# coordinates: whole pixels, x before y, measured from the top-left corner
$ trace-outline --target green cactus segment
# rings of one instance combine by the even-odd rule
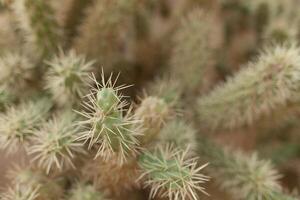
[[[229,192],[238,199],[256,200],[259,199],[273,199],[290,200],[290,199],[297,200],[292,197],[283,193],[279,181],[281,176],[273,166],[271,162],[267,160],[259,160],[256,154],[249,156],[243,154],[239,152],[232,152],[217,145],[208,140],[207,138],[201,137],[199,140],[198,151],[199,149],[199,156],[204,159],[210,160],[210,168],[208,169],[210,173],[220,184],[222,189]]]
[[[268,48],[258,56],[257,61],[251,62],[236,75],[228,80],[222,85],[216,88],[208,95],[200,98],[198,103],[199,115],[203,122],[210,127],[231,128],[238,127],[256,122],[264,116],[268,115],[277,111],[284,112],[279,116],[283,116],[285,111],[288,112],[289,109],[285,109],[291,104],[295,104],[299,102],[300,81],[299,79],[300,73],[300,49],[294,45],[283,45],[281,46],[273,46]]]
[[[185,182],[191,179],[191,174],[189,173],[189,169],[181,166],[177,159],[166,160],[163,156],[161,151],[156,154],[144,154],[142,155],[140,160],[140,164],[143,169],[147,171],[152,171],[149,175],[153,181],[159,182],[163,182],[167,183],[163,186],[169,189],[178,189],[183,187]]]
[[[129,109],[126,115],[122,114],[126,109],[124,108],[127,104],[117,92],[127,86],[115,87],[111,86],[115,84],[109,80],[106,84],[103,79],[102,85],[96,82],[97,88],[88,96],[89,102],[84,102],[84,106],[88,110],[80,113],[80,114],[88,119],[79,123],[90,128],[78,138],[89,142],[89,150],[93,147],[98,148],[95,157],[101,156],[104,159],[117,158],[119,163],[123,163],[127,157],[134,154],[137,150],[138,144],[137,135],[140,134],[137,130],[138,128],[137,124],[138,120],[133,119]]]
[[[97,105],[106,113],[110,111],[113,111],[113,108],[117,106],[120,102],[120,100],[115,91],[113,88],[102,88],[97,94]]]
[[[151,188],[150,197],[154,197],[157,195],[161,197],[167,197],[171,199],[193,199],[197,199],[196,191],[198,190],[205,193],[204,188],[198,185],[205,182],[210,178],[199,173],[200,170],[206,166],[197,167],[196,161],[193,159],[186,159],[185,153],[178,150],[171,150],[172,147],[167,147],[167,150],[161,149],[157,149],[153,152],[146,152],[141,155],[139,160],[139,164],[143,172],[142,177],[146,176],[146,186],[149,186]]]

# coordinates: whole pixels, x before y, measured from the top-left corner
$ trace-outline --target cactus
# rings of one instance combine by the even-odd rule
[[[146,152],[140,157],[139,163],[143,171],[143,175],[141,177],[142,179],[146,175],[146,180],[145,185],[151,187],[150,198],[156,197],[154,196],[167,197],[170,199],[178,200],[183,199],[198,199],[196,191],[200,191],[206,193],[204,189],[200,184],[202,184],[209,180],[209,177],[198,173],[201,169],[203,169],[207,164],[198,167],[195,159],[186,157],[186,152],[180,150],[172,149],[172,146],[168,146],[165,148],[158,148],[152,152]]]
[[[209,170],[214,177],[218,179],[221,186],[225,191],[231,192],[236,199],[247,199],[251,200],[264,199],[274,199],[291,200],[296,199],[291,196],[284,194],[279,183],[280,174],[274,167],[270,161],[264,160],[259,160],[256,154],[254,154],[247,156],[239,152],[232,152],[225,148],[223,148],[218,145],[213,143],[206,138],[202,137],[199,137],[199,143],[198,150],[200,155],[206,159],[215,161],[211,162]]]
[[[37,102],[29,102],[23,103],[16,107],[15,106],[11,106],[7,109],[5,113],[1,113],[0,120],[1,124],[0,129],[0,138],[1,148],[6,150],[8,154],[9,153],[13,153],[17,151],[22,146],[26,148],[29,144],[32,136],[33,136],[35,128],[41,125],[49,110],[51,105],[47,100],[43,99]]]
[[[198,107],[199,115],[204,123],[213,128],[217,127],[228,128],[238,127],[256,122],[265,116],[276,113],[276,111],[280,112],[280,116],[289,111],[288,107],[298,103],[298,99],[299,83],[298,78],[300,55],[299,48],[294,45],[280,45],[266,48],[258,57],[256,61],[251,62],[233,77],[229,79],[222,85],[215,88],[209,95],[199,98]]]
[[[7,53],[1,57],[0,62],[0,85],[16,95],[21,93],[21,91],[25,91],[29,88],[31,83],[34,79],[36,74],[34,73],[36,72],[34,64],[25,56],[18,53]]]
[[[179,78],[186,88],[192,91],[201,86],[204,82],[204,74],[207,70],[210,60],[211,56],[216,45],[217,44],[212,43],[219,39],[213,37],[216,32],[211,26],[208,26],[209,23],[213,23],[211,17],[204,13],[204,11],[197,9],[195,9],[182,21],[174,37],[174,50],[171,59],[170,64],[176,77]]]
[[[195,141],[195,130],[186,122],[180,119],[175,119],[165,124],[160,133],[159,136],[158,140],[164,143],[168,144],[172,144],[178,148],[184,149],[189,148],[194,151],[197,145]]]
[[[110,72],[113,67],[126,57],[126,54],[131,53],[126,48],[132,48],[131,45],[132,28],[131,9],[131,5],[134,1],[131,0],[127,2],[120,0],[114,0],[110,1],[104,0],[106,1],[95,1],[88,10],[85,22],[79,28],[79,36],[74,39],[74,47],[77,52],[87,55],[89,59],[97,59],[103,66],[106,71]]]
[[[63,106],[75,104],[77,100],[82,98],[86,92],[87,86],[91,79],[89,78],[91,69],[93,62],[86,62],[84,56],[76,55],[74,51],[71,51],[65,54],[61,49],[60,54],[54,57],[52,61],[47,62],[50,67],[48,70],[46,77],[46,88],[50,91],[52,95],[54,100],[59,104],[57,105]]]
[[[57,169],[61,171],[64,169],[68,169],[69,166],[75,168],[73,161],[77,154],[84,154],[85,152],[82,146],[82,142],[77,141],[78,136],[80,131],[80,127],[72,125],[76,117],[73,113],[71,114],[67,112],[57,117],[55,117],[42,125],[38,130],[34,131],[31,141],[32,140],[33,144],[28,149],[29,154],[33,155],[32,161],[36,162],[41,168],[45,169],[48,174],[52,170]]]
[[[40,172],[23,165],[24,166],[15,166],[12,170],[8,172],[8,176],[11,181],[13,186],[7,190],[3,197],[4,199],[9,200],[44,200],[48,199],[50,200],[54,200],[62,196],[62,189],[58,182],[50,179]]]
[[[69,0],[62,2],[58,0],[0,0],[0,166],[1,170],[0,179],[0,200],[80,200],[128,199],[141,200],[147,199],[184,200],[212,199],[233,200],[299,200],[298,187],[299,124],[300,30],[299,0],[214,0],[178,0],[174,1],[142,0]],[[225,142],[230,148],[223,146]]]
[[[169,117],[170,109],[167,104],[163,100],[156,97],[151,97],[151,96],[144,98],[140,105],[136,110],[135,113],[135,118],[140,121],[143,130],[142,133],[140,140],[141,140],[142,144],[146,144],[151,142],[160,132],[160,130],[163,124],[168,117]]]
[[[37,56],[46,57],[51,55],[51,53],[55,52],[58,46],[60,38],[61,32],[58,26],[54,16],[54,12],[51,7],[48,3],[42,0],[14,0],[11,6],[15,14],[20,28],[24,33],[26,41],[35,58]]]
[[[88,129],[83,132],[79,138],[81,140],[89,141],[89,149],[95,147],[98,149],[95,157],[100,156],[107,160],[112,158],[116,159],[117,162],[122,163],[130,156],[134,155],[138,148],[139,144],[137,137],[139,133],[137,130],[138,126],[134,126],[139,122],[133,118],[130,113],[130,108],[125,116],[123,113],[127,104],[123,99],[123,97],[120,93],[120,91],[128,86],[122,85],[115,88],[115,82],[112,81],[112,74],[107,82],[102,76],[102,83],[98,83],[94,78],[96,86],[87,97],[89,101],[84,101],[83,106],[88,110],[86,111],[78,112],[86,119],[78,123],[88,127]]]

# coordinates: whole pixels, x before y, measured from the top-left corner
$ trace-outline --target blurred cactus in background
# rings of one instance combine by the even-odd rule
[[[234,200],[299,200],[300,180],[299,164],[300,146],[299,124],[300,104],[300,0],[258,0],[247,1],[239,0],[79,0],[53,1],[39,0],[1,0],[0,7],[0,166],[0,199],[7,200],[169,200],[200,200],[211,199]]]

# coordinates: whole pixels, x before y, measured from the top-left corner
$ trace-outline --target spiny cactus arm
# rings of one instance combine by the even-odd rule
[[[259,160],[256,154],[248,156],[238,152],[233,152],[223,148],[215,144],[208,139],[202,136],[199,136],[198,141],[198,146],[199,156],[210,162],[210,167],[208,171],[216,180],[220,184],[222,189],[231,193],[235,198],[240,199],[256,200],[259,199],[274,199],[291,200],[289,199],[297,200],[292,197],[283,193],[278,180],[281,176],[273,166],[270,161],[264,160]]]
[[[211,128],[233,128],[240,127],[244,125],[250,125],[262,118],[271,114],[275,116],[276,112],[280,112],[280,116],[284,117],[290,110],[290,106],[296,106],[299,101],[299,92],[300,84],[299,80],[300,64],[300,49],[295,45],[290,45],[286,44],[277,46],[270,46],[260,53],[257,60],[250,63],[233,77],[227,80],[224,84],[219,86],[206,96],[200,97],[198,103],[198,113],[201,120]]]
[[[46,171],[47,175],[52,170],[57,170],[61,171],[71,167],[75,169],[74,160],[79,154],[85,154],[82,143],[79,141],[77,141],[78,135],[80,131],[80,127],[74,124],[76,119],[76,115],[69,112],[65,112],[59,116],[55,116],[50,120],[42,125],[39,129],[34,131],[31,139],[32,145],[28,149],[28,153],[33,156],[32,161],[37,163],[38,166]]]
[[[200,166],[199,167],[197,163],[197,159],[187,157],[186,151],[175,149],[171,146],[167,146],[164,148],[158,148],[151,152],[145,152],[140,156],[139,160],[139,164],[143,173],[140,178],[142,181],[143,177],[145,179],[144,183],[146,187],[150,187],[150,198],[159,197],[166,197],[171,200],[180,200],[189,199],[198,200],[197,191],[207,194],[204,189],[201,185],[208,181],[209,177],[202,174],[200,172],[207,164]]]
[[[47,1],[41,0],[13,0],[12,4],[12,8],[15,14],[19,24],[20,28],[25,34],[25,38],[29,45],[32,49],[33,53],[41,56],[42,57],[46,57],[50,55],[57,50],[58,43],[59,43],[61,35],[61,31],[57,24],[54,16],[54,12],[50,6]]]
[[[183,20],[178,28],[174,37],[174,49],[172,54],[170,63],[172,71],[177,79],[181,81],[185,90],[193,91],[201,86],[204,82],[204,74],[207,70],[214,49],[216,45],[212,43],[218,41],[217,35],[217,31],[213,29],[210,25],[212,22],[212,18],[199,9],[195,9]]]
[[[124,99],[123,101],[124,95],[120,94],[120,90],[129,87],[125,85],[115,86],[116,82],[112,80],[112,74],[106,82],[103,74],[102,79],[102,83],[98,83],[95,78],[93,78],[96,86],[87,97],[87,101],[83,101],[83,106],[86,110],[79,112],[84,118],[84,120],[79,121],[79,125],[85,126],[85,131],[83,131],[78,139],[89,143],[88,148],[92,150],[92,147],[97,150],[95,157],[101,156],[105,160],[114,158],[121,164],[129,157],[130,157],[136,153],[139,147],[139,143],[137,137],[140,133],[138,123],[133,117],[129,108],[126,115],[124,115],[125,108],[128,104]]]
[[[94,62],[93,61],[87,62],[83,56],[77,55],[72,49],[68,53],[64,53],[63,50],[60,50],[59,54],[51,60],[46,63],[50,66],[46,75],[46,88],[50,91],[52,95],[54,100],[61,106],[74,105],[80,99],[84,96],[86,90],[88,85],[91,81],[90,76],[91,69]]]
[[[38,127],[43,121],[47,115],[49,110],[51,107],[51,103],[45,99],[42,99],[36,102],[28,102],[22,103],[17,106],[13,106],[8,107],[5,113],[1,113],[0,118],[0,140],[1,148],[5,150],[8,153],[12,153],[17,151],[21,146],[27,148],[34,131],[34,129]]]

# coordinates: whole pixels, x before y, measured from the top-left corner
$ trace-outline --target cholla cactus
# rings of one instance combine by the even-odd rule
[[[12,4],[12,8],[15,14],[19,24],[21,30],[24,32],[26,41],[28,42],[28,47],[30,47],[34,54],[42,56],[49,56],[52,52],[56,51],[59,39],[61,34],[58,26],[54,16],[54,12],[50,6],[47,1],[41,0],[13,0]]]
[[[36,127],[38,127],[43,121],[46,115],[50,108],[51,104],[47,100],[43,99],[41,101],[35,102],[22,103],[22,104],[16,107],[15,106],[11,106],[7,109],[5,113],[1,113],[0,118],[0,140],[1,148],[6,150],[6,152],[11,153],[16,152],[21,146],[26,147],[30,141]]]
[[[168,146],[165,148],[158,148],[153,152],[145,152],[140,158],[139,163],[141,168],[143,172],[141,178],[146,177],[145,185],[151,187],[150,198],[158,196],[163,197],[167,197],[168,199],[179,200],[190,199],[197,200],[197,190],[207,194],[204,189],[201,185],[209,180],[209,177],[206,176],[199,173],[207,164],[203,165],[199,167],[197,163],[196,159],[186,157],[188,152],[180,150],[172,149],[172,146]]]
[[[34,188],[28,187],[23,187],[17,184],[17,185],[13,186],[15,187],[10,187],[7,192],[1,195],[1,199],[6,200],[37,200],[38,196],[38,191],[39,187]]]
[[[52,170],[57,169],[61,171],[70,167],[76,168],[73,162],[77,154],[81,154],[85,153],[83,146],[81,142],[77,141],[78,135],[80,131],[80,127],[72,125],[77,117],[73,114],[69,114],[71,113],[67,112],[57,117],[55,117],[42,125],[39,129],[33,132],[32,143],[33,143],[29,148],[28,152],[34,156],[32,160],[37,162],[38,166],[46,170],[47,174]]]
[[[172,144],[178,148],[183,149],[183,150],[189,147],[191,150],[195,150],[196,146],[195,137],[195,130],[184,121],[179,119],[174,119],[176,120],[172,120],[165,125],[162,129],[160,133],[158,138],[160,142],[168,144]]]
[[[126,49],[132,48],[131,39],[130,37],[133,35],[132,30],[131,5],[135,2],[132,0],[127,1],[121,0],[105,0],[103,1],[95,1],[88,11],[86,20],[79,29],[79,35],[74,42],[74,48],[80,53],[85,54],[92,59],[96,59],[106,68],[110,70],[119,62],[124,59],[126,54],[131,53]]]
[[[81,183],[77,183],[74,188],[72,188],[70,193],[66,199],[67,200],[105,200],[104,195],[96,189],[93,185]]]
[[[299,0],[173,0],[64,0],[0,0],[0,154],[18,152],[31,162],[14,170],[5,184],[9,187],[0,198],[6,200],[80,200],[127,199],[143,200],[147,198],[170,200],[200,200],[205,194],[206,183],[210,178],[201,172],[204,167],[218,185],[209,184],[209,190],[214,199],[259,200],[294,200],[299,198],[290,196],[285,189],[293,187],[299,171],[296,156],[299,144],[292,145],[298,140],[300,97],[300,49],[297,43],[300,38],[300,23]],[[224,148],[201,138],[198,143],[195,138],[214,128],[218,128],[218,133],[224,133],[229,128],[236,128],[230,134],[231,143],[249,152],[250,156]],[[120,70],[123,77],[121,81],[113,79],[113,75],[100,77],[101,68],[93,67],[95,63],[103,67],[102,74]],[[267,160],[268,156],[275,161],[279,169],[289,170],[288,175],[280,182],[281,176],[272,164]],[[271,41],[278,42],[259,53],[257,48]],[[138,86],[129,88],[117,83],[125,80]],[[239,68],[240,64],[245,62],[253,55],[259,56],[247,65]],[[222,134],[212,135],[215,141],[225,140]],[[10,154],[9,162],[17,163],[16,154]],[[250,152],[255,150],[267,159],[261,161],[257,155]],[[267,150],[275,148],[286,152],[272,153]],[[224,84],[212,89],[214,85],[227,79]],[[207,168],[201,161],[212,163]],[[5,162],[4,169],[9,169],[9,164]],[[233,136],[238,132],[245,133],[240,136]],[[139,98],[140,91],[145,91]],[[192,127],[197,124],[197,130]]]
[[[298,47],[294,45],[283,45],[281,46],[271,46],[261,53],[256,62],[251,62],[235,76],[229,79],[222,85],[213,90],[210,94],[199,99],[199,115],[203,122],[207,124],[211,127],[222,127],[224,128],[241,126],[245,124],[251,124],[264,116],[268,115],[277,111],[281,111],[281,115],[288,110],[288,104],[292,104],[299,101],[299,95],[298,95],[300,83],[298,78],[300,66],[300,51]]]
[[[149,84],[146,91],[151,96],[156,96],[160,98],[165,101],[168,105],[172,107],[177,106],[180,104],[180,100],[184,89],[184,86],[180,85],[180,83],[173,77],[166,76],[159,78]]]
[[[12,92],[19,95],[26,91],[35,77],[35,66],[28,58],[23,55],[19,53],[7,53],[1,57],[0,60],[0,85],[5,88],[11,92]]]
[[[48,178],[38,171],[30,168],[26,166],[18,166],[8,172],[8,177],[11,181],[12,187],[10,188],[4,193],[3,198],[6,200],[54,200],[58,198],[62,195],[62,189],[59,184],[55,181]]]
[[[141,183],[137,181],[140,175],[139,167],[136,158],[132,158],[128,159],[121,165],[118,163],[110,161],[106,161],[99,157],[94,160],[87,163],[82,170],[83,177],[88,180],[94,183],[97,188],[102,188],[109,195],[116,197],[123,197],[123,195],[126,195],[126,192],[131,191],[135,189],[140,188]]]
[[[216,44],[212,44],[218,40],[215,36],[216,32],[209,24],[213,21],[210,16],[206,14],[201,10],[195,9],[182,21],[175,35],[174,40],[174,49],[170,65],[171,65],[174,75],[180,80],[184,87],[192,91],[198,87],[203,83],[204,74],[207,69],[214,48]]]
[[[47,62],[50,67],[46,77],[46,88],[50,90],[52,95],[54,99],[58,104],[62,106],[71,105],[75,103],[84,96],[85,92],[87,89],[87,85],[90,81],[89,75],[93,62],[87,62],[83,56],[77,55],[72,50],[66,54],[61,50],[58,56],[54,57],[52,61]]]
[[[259,199],[273,199],[292,200],[293,198],[282,193],[282,189],[278,181],[281,176],[273,166],[270,161],[258,159],[256,154],[249,156],[239,153],[231,152],[227,149],[223,149],[205,138],[201,137],[199,140],[199,155],[211,161],[209,170],[225,191],[231,192],[234,197],[238,199],[256,200]]]
[[[96,86],[87,97],[89,101],[84,101],[83,104],[87,111],[78,112],[87,119],[78,123],[88,128],[79,138],[89,142],[89,149],[95,147],[98,149],[95,157],[100,156],[106,160],[114,158],[121,164],[125,161],[128,156],[133,156],[138,149],[139,143],[136,137],[140,134],[137,130],[138,128],[137,123],[139,122],[131,117],[130,108],[125,116],[123,113],[127,104],[119,92],[128,86],[123,85],[115,87],[116,82],[112,82],[112,74],[108,81],[105,81],[103,75],[101,84],[94,79]]]
[[[135,117],[136,119],[141,121],[141,125],[143,130],[144,130],[141,136],[141,140],[142,144],[146,144],[150,142],[155,139],[155,138],[159,133],[160,129],[161,129],[163,124],[169,116],[170,114],[170,108],[166,102],[162,99],[155,97],[150,96],[145,98],[136,110],[135,113]]]

